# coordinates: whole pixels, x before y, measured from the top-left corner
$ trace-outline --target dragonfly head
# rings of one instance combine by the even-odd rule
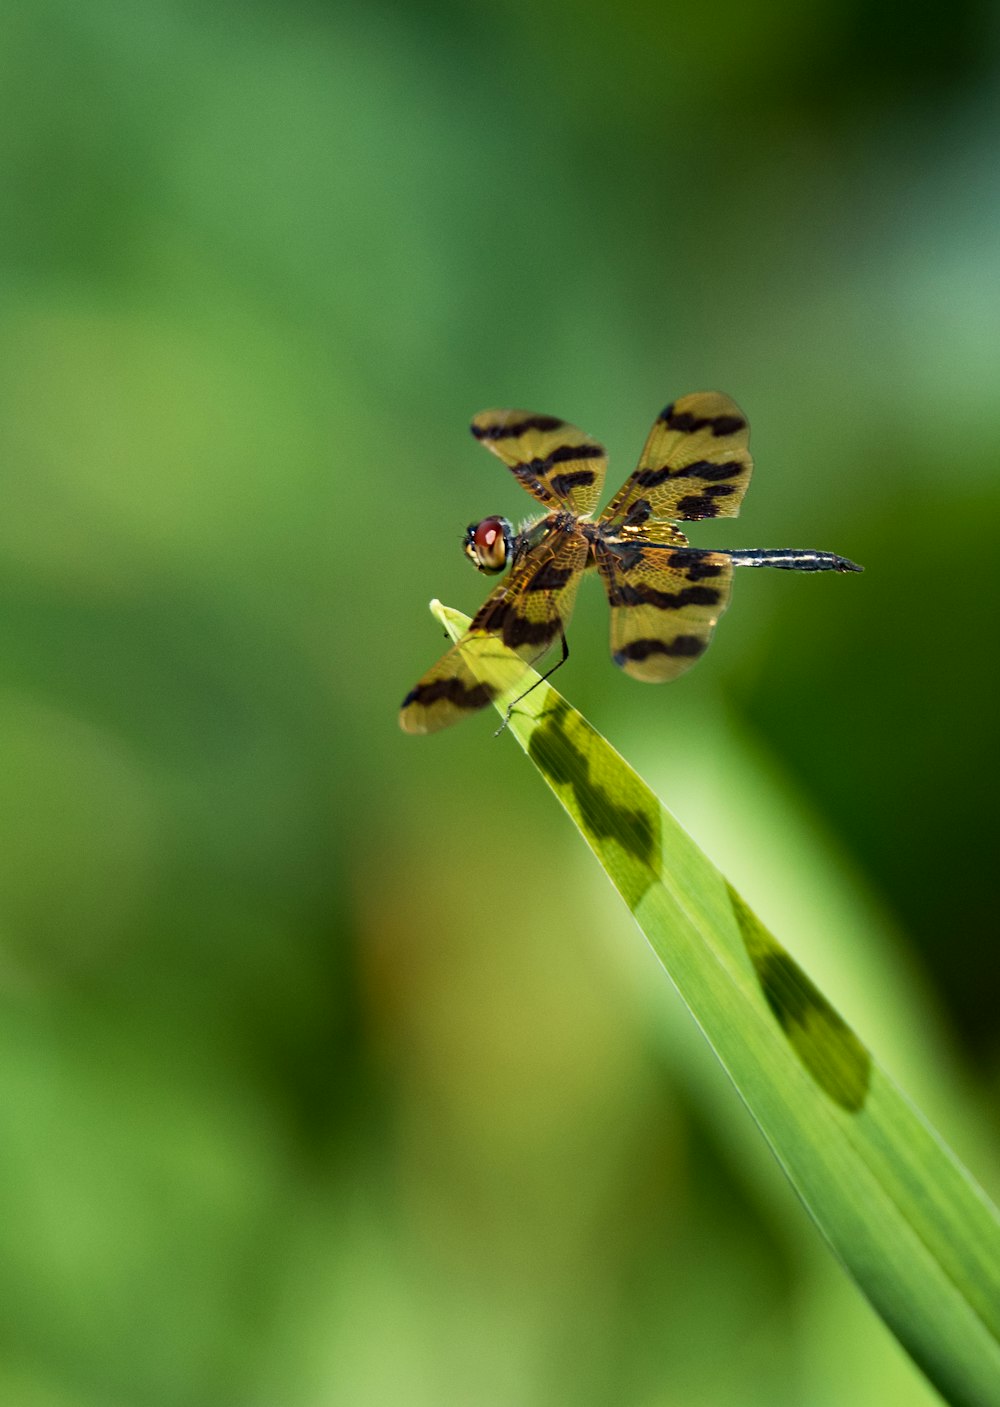
[[[513,527],[505,518],[493,516],[467,527],[463,541],[465,554],[481,572],[488,574],[500,574],[510,562],[513,542]]]

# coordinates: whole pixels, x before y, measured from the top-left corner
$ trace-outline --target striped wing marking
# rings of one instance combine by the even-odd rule
[[[589,547],[583,536],[554,529],[513,570],[508,578],[491,593],[473,620],[466,635],[425,674],[403,702],[399,721],[405,732],[426,733],[441,730],[513,691],[531,666],[539,661],[562,635],[571,616]]]
[[[591,514],[597,505],[603,486],[607,464],[605,448],[584,432],[558,418],[518,409],[495,409],[481,412],[474,417],[470,427],[473,435],[504,462],[527,491],[550,510],[566,509],[578,517]]]
[[[719,392],[703,392],[684,396],[667,406],[654,423],[637,466],[602,514],[600,521],[638,528],[649,519],[688,520],[737,516],[751,476],[752,462],[749,452],[749,429],[746,417],[731,398]]]
[[[608,597],[611,614],[611,651],[614,662],[633,678],[646,682],[671,681],[692,666],[707,648],[716,624],[730,599],[733,566],[724,553],[657,545],[609,541],[597,545],[597,563]]]

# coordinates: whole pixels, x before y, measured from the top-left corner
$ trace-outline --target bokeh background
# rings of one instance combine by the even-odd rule
[[[475,610],[486,589],[458,550],[468,520],[528,508],[515,484],[466,434],[473,411],[510,403],[568,417],[607,441],[617,483],[665,400],[692,389],[725,388],[749,412],[758,471],[740,521],[694,528],[695,544],[834,548],[866,564],[863,578],[744,572],[707,660],[669,690],[637,686],[609,666],[602,593],[585,583],[560,686],[640,769],[996,1196],[1000,1051],[995,943],[1000,461],[1000,95],[996,8],[959,0],[943,16],[893,0],[694,4],[346,0],[342,2],[37,0],[0,9],[0,993],[0,1398],[19,1407],[379,1407],[384,1404],[880,1407],[937,1400],[830,1257],[607,882],[517,748],[484,716],[428,740],[397,731],[397,702],[444,646],[428,598]]]

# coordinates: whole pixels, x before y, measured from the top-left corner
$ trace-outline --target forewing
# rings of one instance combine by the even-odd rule
[[[399,717],[400,725],[407,733],[420,734],[436,732],[485,707],[509,690],[513,690],[528,668],[527,663],[504,646],[496,635],[471,631],[442,657],[420,680],[403,701]]]
[[[701,392],[682,397],[665,408],[651,430],[638,465],[604,511],[601,521],[639,527],[648,519],[660,518],[689,520],[737,516],[751,476],[752,462],[749,452],[749,428],[745,415],[731,398],[719,392]]]
[[[580,535],[556,531],[529,552],[508,578],[491,593],[473,620],[466,635],[425,674],[403,702],[399,723],[406,733],[430,733],[450,725],[514,690],[530,665],[536,663],[560,637],[569,621],[587,556],[587,543]]]
[[[605,448],[582,431],[558,418],[518,409],[494,409],[477,413],[471,424],[471,433],[509,467],[526,490],[550,509],[565,509],[578,516],[590,515],[596,507],[603,485],[607,463]]]
[[[692,666],[707,648],[718,619],[729,603],[733,567],[726,554],[692,549],[626,542],[597,544],[597,561],[611,607],[611,651],[614,662],[632,677],[645,682],[670,681]]]

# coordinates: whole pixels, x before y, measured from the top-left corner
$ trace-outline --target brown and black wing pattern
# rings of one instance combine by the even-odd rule
[[[753,469],[749,449],[749,428],[745,415],[731,398],[717,391],[688,394],[667,406],[653,425],[637,467],[606,508],[600,521],[641,528],[647,519],[693,520],[737,515]]]
[[[479,412],[470,425],[471,433],[506,464],[529,493],[551,510],[564,508],[577,516],[590,515],[596,506],[602,490],[607,463],[605,448],[582,431],[558,418],[518,409],[495,409]]]
[[[404,700],[400,714],[400,726],[408,733],[430,733],[450,725],[514,689],[531,664],[536,663],[560,637],[570,618],[589,549],[582,535],[554,530],[516,566],[508,578],[492,592],[474,618],[466,635],[432,667]]]
[[[671,681],[692,666],[708,647],[716,622],[729,603],[733,566],[725,553],[649,544],[605,541],[596,545],[597,564],[606,589],[611,610],[611,651],[614,662],[633,678],[646,682]]]

